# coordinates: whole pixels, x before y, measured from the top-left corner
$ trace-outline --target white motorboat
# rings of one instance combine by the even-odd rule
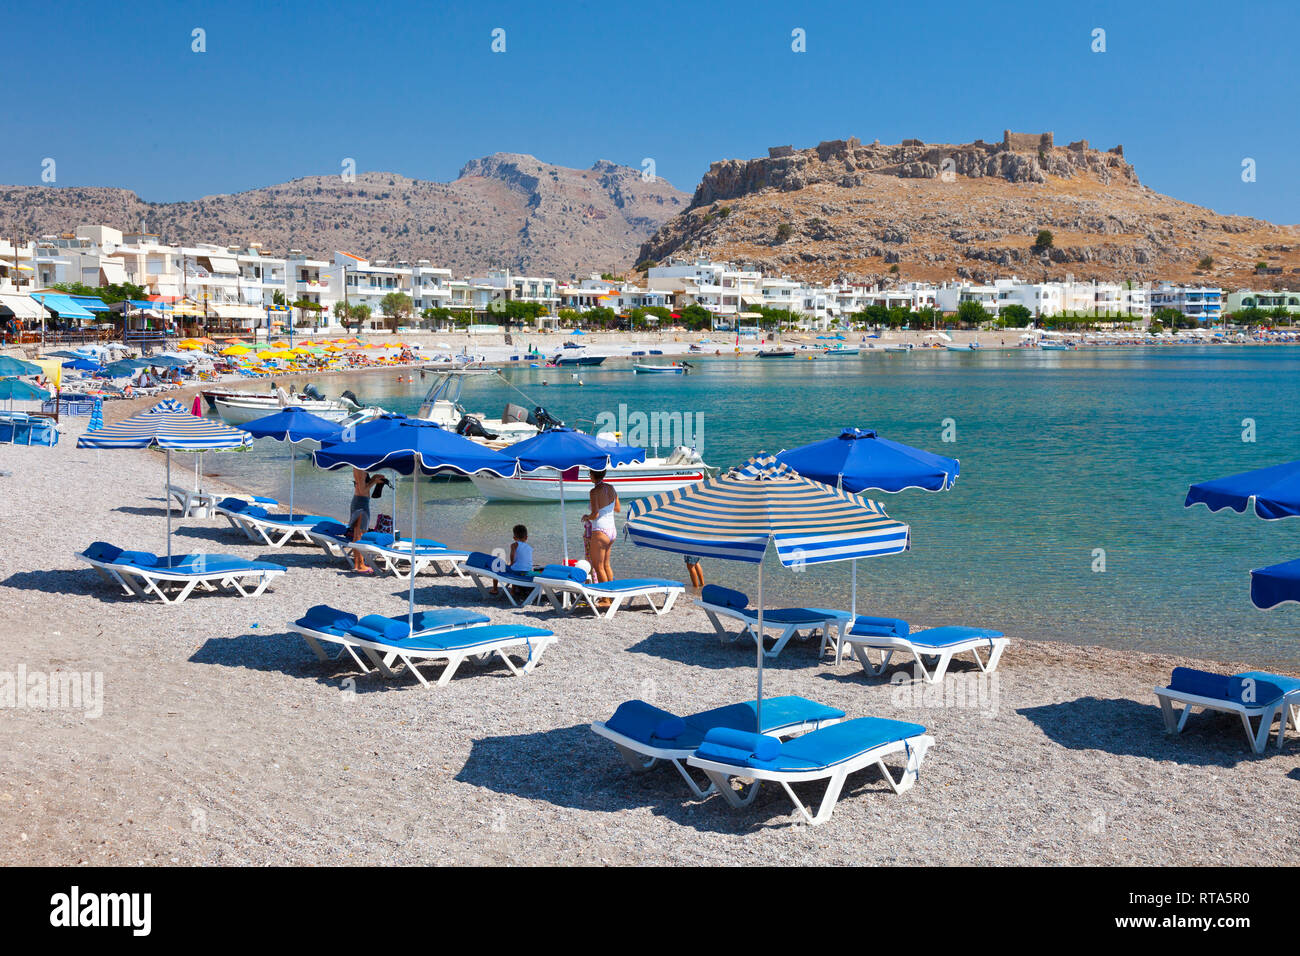
[[[346,392],[337,399],[328,399],[310,386],[302,392],[291,396],[278,387],[274,393],[219,393],[212,396],[211,404],[223,421],[231,425],[241,425],[292,406],[327,420],[340,421],[362,410],[362,406],[351,392]]]
[[[533,414],[520,406],[508,403],[500,418],[492,419],[466,410],[459,400],[464,382],[463,371],[442,371],[427,393],[415,417],[422,420],[433,422],[489,447],[501,448],[533,436],[546,424],[560,424],[539,407]]]
[[[621,499],[640,498],[684,487],[704,480],[712,471],[693,450],[678,446],[668,457],[647,459],[643,462],[623,465],[608,470],[605,481],[616,489]],[[544,469],[505,479],[487,474],[469,476],[480,493],[490,500],[557,502],[561,499],[561,475],[558,470]],[[592,485],[588,470],[582,467],[565,472],[563,478],[563,496],[565,501],[587,501]]]

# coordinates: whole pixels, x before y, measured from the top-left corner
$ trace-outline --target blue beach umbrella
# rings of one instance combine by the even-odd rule
[[[1293,461],[1191,485],[1185,499],[1185,508],[1204,503],[1213,512],[1228,508],[1242,514],[1253,505],[1255,515],[1267,521],[1300,516],[1300,461]],[[1251,571],[1251,601],[1257,608],[1268,609],[1289,601],[1300,601],[1300,559]]]
[[[250,436],[225,424],[190,415],[178,402],[167,400],[146,411],[81,436],[76,443],[79,448],[113,449],[159,447],[165,451],[167,466],[164,493],[167,509],[167,554],[171,558],[171,519],[170,464],[172,451],[198,452],[220,450],[245,450],[251,442]]]
[[[418,488],[420,475],[486,473],[508,478],[518,470],[514,459],[430,422],[417,419],[386,417],[346,431],[340,441],[325,443],[312,455],[316,465],[327,470],[350,467],[371,471],[385,470],[412,477],[411,541],[413,550],[418,539]],[[415,576],[411,573],[408,606],[408,627],[413,628]]]
[[[294,446],[301,444],[319,447],[325,442],[338,441],[341,437],[344,426],[312,414],[298,407],[291,406],[281,411],[235,426],[257,438],[268,438],[286,443],[290,446],[289,451],[290,494],[289,511],[291,519],[294,513],[294,471],[293,466]]]
[[[959,461],[880,437],[875,430],[844,427],[838,437],[817,442],[778,453],[775,458],[805,477],[855,493],[867,490],[878,490],[892,493],[914,488],[937,492],[951,489],[960,472]]]
[[[99,363],[83,358],[78,357],[62,363],[62,368],[80,371],[98,371],[101,367]]]
[[[131,359],[126,359],[107,364],[102,373],[111,378],[128,378],[134,375],[139,369],[149,367],[148,364]]]
[[[1243,514],[1253,501],[1256,516],[1266,520],[1300,516],[1300,461],[1293,461],[1191,485],[1185,500],[1185,508],[1199,503],[1204,504],[1213,512],[1228,508]]]
[[[757,563],[758,644],[758,726],[762,727],[763,627],[762,560],[770,543],[784,567],[796,567],[901,553],[909,548],[909,528],[905,523],[889,518],[878,502],[805,478],[771,456],[760,454],[740,467],[706,481],[632,502],[626,527],[632,541],[638,545],[677,553]]]
[[[42,367],[36,364],[8,356],[0,355],[0,376],[32,376],[44,374]]]
[[[951,489],[960,474],[959,461],[880,437],[874,429],[843,428],[838,437],[813,443],[779,453],[775,458],[807,478],[855,493],[872,490],[894,493],[914,488],[935,492]],[[852,612],[856,617],[857,562],[852,565]]]
[[[0,380],[0,400],[7,399],[12,403],[13,400],[45,400],[50,398],[50,393],[46,390],[17,378],[5,378]]]
[[[559,479],[564,561],[566,565],[569,559],[564,487],[564,471],[584,466],[590,470],[604,470],[624,464],[645,461],[645,450],[639,447],[624,445],[589,435],[567,427],[558,427],[544,431],[509,447],[509,455],[517,460],[521,471],[528,472],[546,469],[559,471]]]

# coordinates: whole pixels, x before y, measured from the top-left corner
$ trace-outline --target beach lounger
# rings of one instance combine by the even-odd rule
[[[581,567],[548,565],[534,575],[534,580],[555,609],[562,610],[568,607],[568,597],[574,597],[585,603],[597,618],[611,619],[622,606],[640,598],[658,615],[668,612],[685,589],[681,582],[663,579],[627,579],[604,582],[589,581],[587,572]],[[602,610],[596,602],[609,600],[609,606]],[[661,599],[659,604],[654,603],[657,596]]]
[[[371,669],[368,656],[358,654],[355,649],[361,646],[349,633],[350,629],[372,616],[363,617],[325,605],[311,607],[306,614],[289,625],[289,630],[302,636],[319,661],[337,659],[346,653],[367,674]],[[461,609],[438,609],[415,613],[413,622],[415,636],[423,636],[455,628],[461,628],[490,623],[490,618],[480,613]],[[380,621],[398,623],[401,633],[411,634],[406,629],[407,615],[402,614],[370,621],[366,626],[373,632],[381,626]],[[340,645],[340,651],[331,657],[323,647],[325,643]]]
[[[749,732],[756,731],[755,703],[749,702],[716,708],[682,718],[639,700],[631,700],[619,705],[610,720],[591,724],[592,731],[614,743],[622,757],[635,774],[648,772],[661,761],[667,761],[677,770],[695,796],[704,797],[713,791],[714,783],[702,788],[685,768],[685,762],[701,744],[709,730],[720,727]],[[844,712],[797,696],[784,696],[764,699],[762,707],[763,724],[762,733],[775,737],[786,737],[804,733],[839,722],[845,716]]]
[[[243,513],[247,508],[257,506],[265,508],[278,507],[278,502],[274,499],[260,496],[244,495],[229,495],[221,498],[213,507],[213,514],[225,517],[232,527],[242,533],[251,540],[258,540],[251,530],[246,527],[243,520]]]
[[[470,552],[461,569],[474,582],[483,597],[491,596],[487,583],[495,584],[513,607],[529,606],[540,599],[543,589],[535,582],[533,573],[522,573],[509,570],[504,559],[484,552]],[[514,593],[515,588],[528,590],[522,598],[518,598]]]
[[[182,517],[206,517],[211,514],[218,500],[215,495],[173,484],[168,486],[169,493],[178,503]]]
[[[411,636],[403,619],[396,621],[368,616],[346,630],[348,635],[386,677],[396,676],[400,671],[392,666],[394,660],[400,661],[424,686],[430,683],[419,670],[418,664],[442,661],[446,664],[436,683],[441,686],[448,683],[464,660],[470,657],[483,664],[494,655],[500,658],[515,676],[521,677],[534,669],[544,652],[556,639],[552,631],[523,625],[485,625],[451,629],[429,634]],[[527,651],[522,667],[516,666],[508,651],[522,647]]]
[[[763,780],[780,783],[803,819],[810,824],[819,824],[829,819],[849,774],[875,764],[894,793],[903,793],[918,780],[920,765],[934,741],[921,725],[882,718],[866,717],[841,722],[782,742],[768,736],[723,728],[709,731],[699,748],[688,760],[688,765],[703,770],[723,797],[733,807],[744,807],[753,801]],[[826,780],[827,787],[816,814],[811,813],[792,790],[792,783]],[[896,752],[905,754],[905,764],[897,780],[883,760]],[[730,785],[733,778],[750,779],[753,785],[743,794]]]
[[[851,617],[849,613],[819,608],[779,608],[763,610],[763,630],[779,632],[771,649],[764,649],[765,657],[776,658],[792,638],[805,638],[819,632],[821,636],[821,653],[834,640],[842,623]],[[696,602],[706,613],[723,642],[734,642],[747,633],[757,641],[758,612],[756,608],[749,608],[749,598],[741,592],[716,585],[706,585]],[[723,624],[724,618],[742,622],[743,626],[740,631],[732,631]]]
[[[1173,670],[1169,686],[1153,688],[1161,706],[1167,734],[1177,734],[1182,732],[1193,709],[1212,710],[1239,715],[1251,747],[1256,754],[1264,753],[1274,721],[1280,719],[1277,745],[1280,750],[1288,719],[1293,727],[1300,727],[1300,679],[1256,671],[1227,676],[1178,666]],[[1181,713],[1176,710],[1175,703],[1184,704]],[[1252,729],[1251,720],[1258,722]]]
[[[300,539],[302,543],[312,544],[317,543],[308,535],[312,528],[327,520],[325,516],[306,514],[270,513],[261,505],[245,503],[237,499],[225,498],[218,504],[217,511],[225,516],[251,540],[264,543],[276,549]]]
[[[836,650],[836,664],[842,659],[843,648],[847,645],[869,676],[881,676],[889,666],[893,654],[898,651],[910,652],[915,662],[915,669],[926,682],[934,683],[942,680],[954,655],[969,652],[980,670],[987,673],[994,671],[1009,641],[1001,632],[987,629],[958,626],[943,626],[911,633],[909,624],[903,620],[860,615],[847,626],[841,628]],[[870,651],[876,651],[880,657],[879,663],[872,662]],[[926,658],[934,662],[928,671],[925,663]]]
[[[105,579],[122,587],[126,594],[143,598],[153,594],[169,605],[182,603],[197,587],[207,591],[228,587],[244,597],[260,595],[274,579],[286,573],[287,568],[266,562],[245,560],[236,556],[216,554],[197,554],[175,555],[170,559],[145,552],[126,551],[104,542],[96,542],[77,556],[88,563]],[[163,589],[165,585],[177,585],[176,592],[169,596]]]
[[[408,539],[397,539],[392,534],[377,532],[366,532],[355,542],[348,541],[343,545],[343,549],[360,552],[364,559],[371,561],[400,579],[407,580],[410,576],[431,568],[441,574],[454,574],[461,577],[465,577],[460,565],[469,557],[469,553],[449,548],[440,542],[422,538],[413,543]]]

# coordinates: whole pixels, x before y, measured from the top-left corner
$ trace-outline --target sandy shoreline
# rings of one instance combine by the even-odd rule
[[[625,612],[611,623],[491,606],[493,620],[535,622],[561,637],[532,675],[519,681],[501,667],[467,668],[446,688],[360,675],[341,664],[320,664],[284,625],[316,603],[387,614],[405,609],[405,587],[394,578],[360,579],[325,563],[316,550],[256,548],[215,520],[182,520],[174,537],[177,550],[223,552],[278,561],[291,569],[278,588],[256,599],[201,595],[176,608],[117,596],[72,554],[97,539],[153,550],[163,549],[162,460],[156,453],[80,451],[74,445],[85,419],[65,419],[63,441],[55,449],[0,446],[6,519],[0,532],[0,583],[6,606],[0,671],[102,673],[104,714],[23,708],[5,711],[0,728],[0,864],[492,863],[899,864],[937,863],[1246,864],[1300,860],[1295,736],[1260,758],[1251,754],[1236,718],[1197,715],[1181,738],[1166,738],[1152,690],[1180,662],[1232,673],[1251,663],[1201,662],[1051,642],[1014,642],[984,693],[967,670],[949,681],[970,699],[919,699],[884,679],[868,679],[856,663],[817,663],[815,649],[793,644],[767,671],[768,694],[800,694],[860,715],[892,717],[924,723],[937,740],[915,788],[894,796],[872,770],[853,777],[830,822],[818,827],[793,826],[789,802],[774,788],[746,811],[692,798],[670,768],[636,778],[588,725],[633,696],[682,713],[746,698],[755,685],[752,646],[720,644],[689,598],[664,618]],[[427,576],[417,582],[421,606],[481,606],[476,591],[458,579]]]

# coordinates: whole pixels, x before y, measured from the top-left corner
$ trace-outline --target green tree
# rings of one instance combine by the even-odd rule
[[[402,319],[409,318],[412,312],[413,304],[411,297],[403,292],[390,292],[381,299],[380,306],[381,311],[389,323],[391,332],[395,334]]]
[[[1047,229],[1039,229],[1033,245],[1034,250],[1042,251],[1053,247],[1054,239],[1052,232]]]
[[[784,242],[792,236],[793,232],[793,225],[787,221],[779,224],[776,231],[776,235],[778,242]]]
[[[1001,309],[1000,318],[1002,327],[1027,327],[1030,323],[1032,314],[1028,308],[1018,303],[1014,303]]]
[[[680,323],[687,329],[693,331],[706,330],[712,328],[713,316],[708,310],[697,304],[691,304],[678,311]]]
[[[1208,272],[1213,268],[1214,262],[1213,256],[1205,255],[1197,262],[1197,269],[1204,272]]]
[[[981,303],[971,300],[959,302],[956,315],[959,324],[977,327],[989,320],[991,316]]]

